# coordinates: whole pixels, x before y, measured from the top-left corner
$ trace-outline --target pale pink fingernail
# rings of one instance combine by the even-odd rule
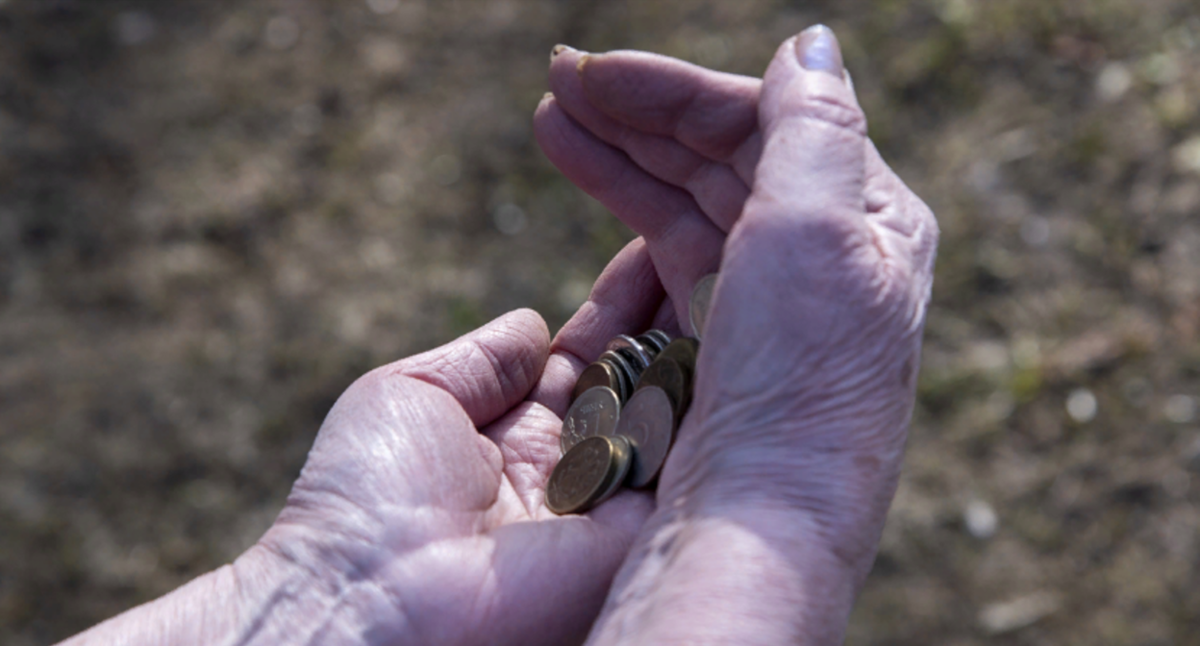
[[[843,74],[843,60],[837,40],[832,31],[824,25],[815,25],[802,32],[797,39],[795,46],[799,60],[802,66],[809,70],[816,71],[822,71],[841,78]]]

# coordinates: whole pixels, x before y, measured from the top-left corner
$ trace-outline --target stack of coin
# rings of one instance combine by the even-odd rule
[[[636,336],[619,335],[610,341],[604,353],[581,373],[573,392],[573,402],[564,419],[560,443],[564,455],[554,469],[547,484],[546,504],[556,514],[577,513],[594,507],[616,493],[623,484],[637,489],[653,485],[672,445],[678,427],[690,404],[699,344],[698,338],[672,338],[658,329]],[[716,277],[711,274],[697,283],[690,305],[691,324],[697,336],[701,333]]]

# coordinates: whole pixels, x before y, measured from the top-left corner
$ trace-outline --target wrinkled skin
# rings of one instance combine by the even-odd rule
[[[805,69],[793,38],[782,45],[763,80],[716,73],[668,58],[632,52],[591,55],[560,49],[551,61],[550,90],[535,112],[535,133],[546,155],[563,173],[641,235],[608,266],[586,303],[552,342],[541,319],[531,311],[514,312],[446,346],[374,371],[353,384],[330,413],[282,515],[261,542],[234,566],[242,580],[276,586],[234,641],[318,641],[328,643],[547,644],[594,643],[837,643],[851,604],[872,561],[900,468],[938,233],[932,214],[886,166],[865,134],[865,120],[841,67],[829,72]],[[721,273],[699,359],[696,397],[654,494],[626,491],[585,516],[556,517],[543,506],[544,484],[559,455],[557,438],[574,379],[611,336],[657,326],[687,333],[686,302],[696,280],[719,268]]]

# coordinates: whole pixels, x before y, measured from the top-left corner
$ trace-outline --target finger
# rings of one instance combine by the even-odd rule
[[[619,122],[601,112],[586,99],[577,66],[586,54],[569,48],[558,49],[551,62],[549,80],[556,102],[577,122],[601,140],[623,151],[640,167],[651,175],[689,192],[706,215],[723,231],[728,232],[740,213],[750,188],[728,164],[705,157],[671,137],[643,132]]]
[[[725,235],[700,210],[690,195],[647,174],[619,151],[601,141],[573,121],[552,98],[548,96],[539,106],[535,116],[535,135],[548,158],[571,180],[610,209],[616,216],[646,239],[650,255],[663,285],[678,307],[676,313],[682,321],[685,313],[678,305],[687,303],[687,295],[695,281],[718,266]]]
[[[761,139],[755,136],[759,126],[757,108],[761,83],[758,79],[712,71],[669,57],[639,52],[620,51],[588,56],[580,68],[584,93],[590,103],[611,118],[636,130],[673,138],[706,157],[731,164],[745,183],[751,183]]]
[[[452,342],[424,353],[404,359],[384,368],[388,372],[414,378],[431,384],[447,392],[457,400],[475,425],[480,427],[495,420],[525,398],[540,378],[548,358],[550,341],[548,329],[541,316],[532,310],[525,309],[511,312]]]
[[[621,250],[608,265],[597,280],[587,300],[554,338],[545,371],[529,399],[546,407],[560,416],[565,414],[575,381],[585,366],[601,354],[610,339],[618,334],[638,333],[648,327],[656,311],[664,301],[664,292],[644,240],[638,237]]]
[[[756,169],[754,199],[765,213],[784,205],[790,217],[811,220],[822,220],[864,213],[866,119],[843,75],[840,51],[836,39],[828,28],[819,25],[784,43],[777,52],[765,76],[759,112],[765,143],[762,157]]]
[[[727,259],[715,290],[706,334],[716,338],[750,338],[758,340],[758,362],[709,343],[699,360],[723,364],[801,366],[818,359],[833,338],[861,331],[844,326],[846,308],[865,306],[878,295],[879,261],[890,251],[866,216],[864,202],[866,131],[865,119],[842,75],[836,40],[825,27],[786,41],[777,52],[765,76],[760,113],[765,144],[752,195],[726,247]],[[740,382],[752,391],[774,372],[760,369],[758,376],[746,374]],[[707,386],[700,382],[697,395]]]

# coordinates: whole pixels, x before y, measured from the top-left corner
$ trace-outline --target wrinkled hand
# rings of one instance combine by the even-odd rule
[[[532,392],[547,367],[550,338],[538,314],[525,310],[512,313],[448,345],[370,372],[348,388],[328,415],[284,511],[256,548],[260,554],[307,573],[294,587],[307,586],[309,598],[291,611],[302,615],[285,638],[328,643],[497,644],[561,644],[581,641],[598,611],[612,577],[652,505],[647,496],[627,492],[587,516],[557,517],[543,505],[545,483],[559,456],[560,412],[567,393]],[[647,321],[623,321],[622,314],[640,315],[626,308],[584,317],[588,328],[608,335],[608,329]],[[574,374],[578,361],[558,353],[551,367]],[[586,334],[567,332],[567,338],[587,346]]]
[[[560,170],[642,236],[678,321],[684,321],[693,283],[719,266],[720,273],[699,359],[696,398],[661,476],[657,509],[616,581],[592,640],[607,643],[709,640],[743,643],[836,643],[858,588],[870,567],[898,475],[911,408],[937,238],[933,214],[887,167],[866,135],[866,125],[831,32],[818,27],[782,44],[762,81],[704,70],[669,58],[633,52],[592,55],[560,49],[551,62],[551,95],[542,101],[535,122],[538,141]]]

